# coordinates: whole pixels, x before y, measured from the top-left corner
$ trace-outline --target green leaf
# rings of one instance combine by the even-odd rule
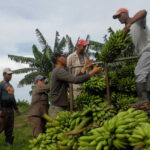
[[[8,59],[9,58],[14,61],[17,62],[28,64],[33,64],[35,60],[34,58],[30,57],[26,57],[13,55],[8,55]]]

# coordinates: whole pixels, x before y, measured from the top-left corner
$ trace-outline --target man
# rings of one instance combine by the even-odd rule
[[[43,117],[44,114],[48,114],[48,110],[49,106],[48,101],[48,93],[50,89],[50,86],[45,84],[45,77],[41,75],[37,75],[39,76],[36,76],[35,81],[35,87],[33,88],[32,95],[32,100],[31,105],[29,109],[29,120],[33,127],[33,136],[36,137],[41,133],[44,133],[45,131],[45,124],[46,122]]]
[[[133,17],[129,17],[129,13],[127,9],[125,8],[120,8],[113,16],[114,19],[118,19],[120,22],[120,23],[125,25],[124,30],[127,34],[129,32],[132,38],[135,48],[135,52],[139,55],[139,59],[137,65],[135,69],[135,74],[137,87],[137,91],[139,99],[133,106],[135,106],[139,107],[144,104],[148,103],[150,99],[150,83],[147,82],[149,78],[148,75],[150,72],[150,32],[146,24],[146,17],[147,13],[146,10],[142,10],[136,13]]]
[[[14,109],[18,115],[20,114],[18,110],[18,109],[14,95],[14,89],[12,85],[8,82],[11,80],[13,72],[12,71],[10,68],[5,68],[3,71],[3,81],[0,82],[0,132],[4,131],[6,139],[5,137],[5,140],[6,144],[11,145],[13,144],[13,140],[14,138],[13,134],[14,122]]]
[[[67,57],[67,67],[69,68],[75,66],[82,65],[85,67],[76,67],[71,69],[71,73],[76,76],[82,73],[83,74],[85,74],[87,69],[86,66],[86,65],[90,65],[88,67],[92,66],[92,61],[90,61],[85,53],[86,46],[89,44],[84,40],[78,40],[77,45],[77,49],[74,51],[76,52],[74,52]],[[82,84],[73,84],[73,96],[75,100],[79,94],[80,93]]]
[[[51,84],[50,88],[51,98],[51,104],[49,113],[54,119],[57,115],[57,113],[63,110],[66,110],[68,107],[67,93],[68,83],[73,83],[77,84],[82,83],[90,79],[91,76],[101,71],[103,69],[99,67],[94,67],[93,70],[86,74],[82,75],[80,75],[76,76],[72,75],[66,71],[66,60],[65,56],[61,53],[54,53],[51,59],[55,66],[51,74]]]

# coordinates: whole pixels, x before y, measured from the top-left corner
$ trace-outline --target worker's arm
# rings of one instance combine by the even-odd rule
[[[76,83],[74,84],[82,83],[90,79],[91,76],[101,71],[102,69],[99,67],[95,67],[94,69],[87,74],[84,75],[74,76],[69,73],[64,69],[63,68],[59,69],[59,71],[57,73],[57,79],[63,81],[67,82],[68,83]]]
[[[141,20],[141,23],[144,28],[145,26],[146,21],[144,20],[145,16],[146,18],[147,12],[146,10],[141,10],[138,12],[131,18],[129,20],[125,26],[124,30],[125,32],[129,32],[130,30],[131,25],[135,23],[136,22]]]
[[[145,16],[146,18],[147,12],[146,10],[141,10],[135,14],[130,20],[129,23],[132,24],[144,18]]]
[[[45,84],[43,85],[37,85],[36,90],[37,93],[42,93],[51,91],[50,90],[50,85],[49,84]]]

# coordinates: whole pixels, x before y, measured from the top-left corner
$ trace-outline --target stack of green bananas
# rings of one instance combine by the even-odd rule
[[[31,150],[34,150],[36,147],[36,150],[56,150],[57,142],[60,140],[64,140],[64,137],[68,138],[63,134],[61,133],[70,131],[70,125],[71,113],[68,111],[63,111],[61,112],[60,112],[56,118],[57,119],[53,119],[49,117],[49,116],[45,114],[43,117],[47,120],[46,127],[46,133],[44,134],[40,134],[37,138],[30,141],[30,146],[29,146]],[[62,139],[60,138],[63,137]]]
[[[109,120],[106,121],[103,126],[99,128],[93,129],[86,135],[88,136],[83,136],[79,138],[79,150],[83,150],[87,148],[90,148],[96,150],[110,150],[114,148],[117,149],[126,149],[130,146],[129,139],[129,138],[132,133],[133,129],[137,126],[142,123],[148,122],[149,121],[148,117],[146,113],[140,110],[136,110],[132,108],[131,108],[127,111],[121,112]]]
[[[108,103],[106,102],[101,102],[103,103],[95,104],[94,104],[90,106],[87,106],[83,109],[91,111],[91,113],[93,120],[93,124],[100,124],[102,122],[111,118],[115,115],[116,115],[116,111],[113,105],[108,105]]]
[[[78,110],[82,110],[83,109],[85,105],[91,105],[91,102],[93,104],[94,103],[98,103],[102,102],[102,98],[100,96],[96,95],[92,95],[87,92],[83,91],[77,96],[77,100],[76,98],[75,103],[76,108],[78,108]]]
[[[121,110],[125,111],[126,110],[130,108],[128,107],[132,106],[130,105],[136,102],[137,101],[137,97],[125,94],[112,92],[111,97],[111,99],[117,110]]]
[[[37,138],[30,141],[28,142],[30,142],[29,149],[34,150],[56,150],[56,144],[53,137],[50,136],[53,134],[49,134],[47,133],[45,134],[39,134],[39,136]]]
[[[114,33],[111,33],[109,38],[106,42],[102,49],[100,54],[100,58],[98,58],[102,61],[107,62],[111,62],[115,59],[121,54],[121,51],[126,49],[131,43],[131,37],[122,30],[119,30]]]
[[[129,139],[129,140],[131,144],[131,146],[140,147],[139,150],[150,150],[150,125],[149,123],[145,123],[141,125],[136,127],[133,131],[133,132],[130,138]]]
[[[92,94],[98,94],[105,91],[106,87],[105,77],[100,77],[102,78],[98,77],[92,77],[92,78],[83,84],[82,88],[86,91]]]

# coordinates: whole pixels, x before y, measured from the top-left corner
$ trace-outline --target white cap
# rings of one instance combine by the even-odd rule
[[[12,70],[9,68],[6,68],[2,71],[4,72],[2,73],[13,74]]]

